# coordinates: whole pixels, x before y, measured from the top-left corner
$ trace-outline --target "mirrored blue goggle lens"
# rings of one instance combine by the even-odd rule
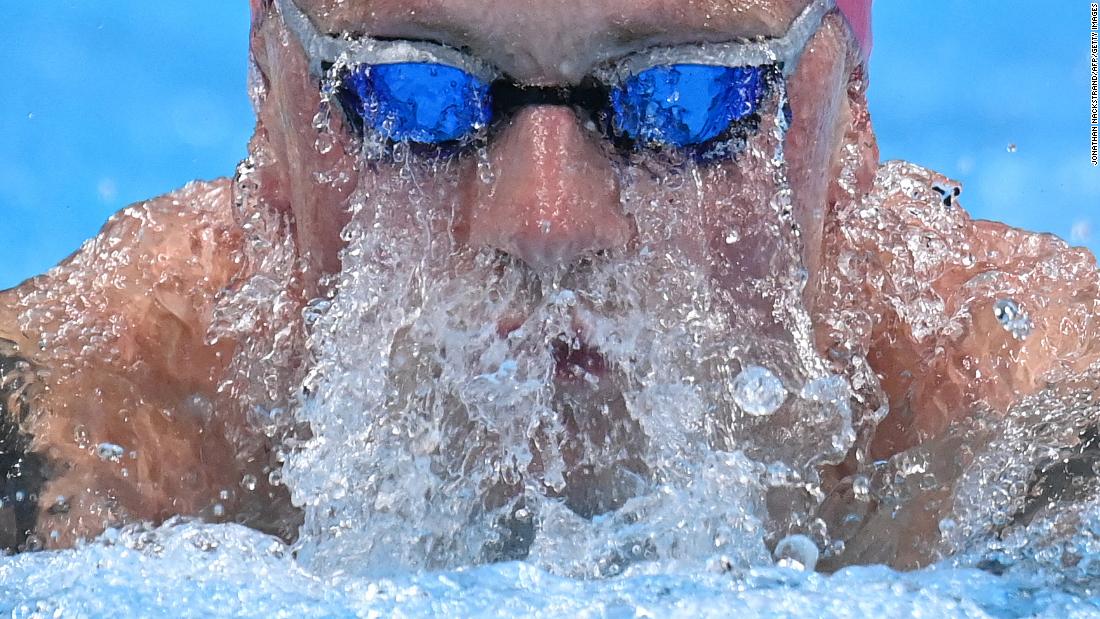
[[[735,122],[757,112],[764,89],[764,67],[728,67],[687,64],[677,64],[650,68],[628,79],[611,93],[613,129],[617,134],[642,143],[655,143],[680,147],[703,144],[718,137]]]
[[[355,67],[344,76],[342,86],[352,109],[367,130],[372,130],[393,141],[407,141],[428,144],[439,144],[463,139],[486,126],[491,118],[489,84],[458,68],[432,63],[409,62]]]

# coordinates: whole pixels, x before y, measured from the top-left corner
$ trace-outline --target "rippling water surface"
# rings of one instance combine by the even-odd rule
[[[100,541],[72,551],[31,554],[3,560],[0,571],[0,611],[15,617],[147,617],[151,616],[334,617],[452,616],[457,617],[726,617],[730,616],[823,617],[1023,617],[1028,616],[1087,617],[1100,615],[1100,598],[1066,592],[1021,578],[999,577],[977,569],[936,566],[912,573],[899,573],[884,567],[853,567],[829,576],[787,568],[763,567],[736,574],[644,570],[607,580],[580,580],[557,576],[523,561],[428,573],[405,573],[381,579],[341,575],[319,577],[291,558],[289,549],[277,540],[234,525],[179,525],[150,531],[111,532]]]

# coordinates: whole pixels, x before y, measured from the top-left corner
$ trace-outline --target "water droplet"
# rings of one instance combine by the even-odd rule
[[[119,462],[125,453],[125,449],[119,445],[105,442],[97,445],[96,450],[97,457],[104,461]]]
[[[870,493],[870,482],[867,477],[860,475],[852,478],[852,490],[855,497],[859,500],[868,500]]]
[[[829,375],[812,381],[806,384],[800,393],[800,397],[807,400],[820,403],[839,404],[848,400],[851,396],[851,391],[848,382],[844,377],[836,375]]]
[[[335,145],[335,139],[332,133],[328,131],[323,131],[318,134],[314,145],[320,154],[326,154],[332,151]]]
[[[86,447],[89,442],[89,438],[87,428],[82,424],[77,424],[73,430],[73,436],[74,440],[79,447]]]
[[[575,306],[577,301],[575,291],[568,289],[564,289],[558,292],[554,300],[555,304],[562,305],[562,306],[571,307]]]
[[[327,104],[323,104],[313,118],[312,122],[312,126],[319,131],[321,131],[328,128],[330,120],[330,109]]]
[[[478,378],[481,378],[493,384],[502,384],[514,381],[518,366],[515,360],[507,359],[501,363],[496,372],[479,375]]]
[[[765,479],[768,486],[779,486],[789,484],[792,476],[792,472],[789,466],[781,462],[773,462],[767,466],[766,471]]]
[[[676,191],[682,188],[685,182],[683,171],[677,168],[671,168],[661,180],[666,189],[672,191]]]
[[[807,571],[814,571],[819,557],[819,551],[816,544],[805,535],[795,534],[786,537],[778,543],[773,554],[775,561],[778,566]]]
[[[1030,335],[1033,329],[1033,325],[1027,313],[1013,299],[999,299],[994,305],[993,310],[995,316],[1005,330],[1018,340],[1024,340]]]
[[[492,165],[490,156],[486,148],[478,148],[476,152],[478,179],[484,184],[492,184],[495,180],[495,173]]]
[[[767,416],[772,414],[782,406],[786,399],[788,394],[781,381],[768,369],[756,365],[746,367],[735,379],[732,386],[734,401],[747,413],[754,416]]]
[[[955,520],[950,518],[945,518],[939,521],[938,525],[941,535],[946,536],[951,534],[957,528],[957,524]]]

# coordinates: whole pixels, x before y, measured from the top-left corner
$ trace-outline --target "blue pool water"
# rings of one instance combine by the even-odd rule
[[[229,175],[243,155],[254,122],[245,91],[249,6],[242,0],[167,0],[155,3],[127,0],[93,3],[70,0],[6,3],[0,30],[0,77],[5,85],[0,101],[0,201],[1,289],[46,270],[95,233],[109,215],[126,204],[170,191],[193,179]],[[1034,2],[1010,0],[995,5],[930,0],[923,2],[877,2],[875,9],[876,45],[871,68],[871,107],[884,159],[906,159],[964,181],[963,204],[978,218],[998,219],[1030,229],[1054,232],[1075,244],[1100,249],[1100,171],[1089,163],[1088,110],[1088,2],[1049,2],[1038,11]]]
[[[73,552],[37,553],[0,561],[0,612],[13,617],[209,617],[213,616],[268,617],[682,617],[686,619],[709,617],[1020,617],[1043,616],[1062,619],[1100,616],[1100,598],[1037,587],[1023,579],[1003,578],[975,569],[940,566],[905,574],[878,566],[848,568],[830,576],[784,568],[760,568],[738,575],[694,572],[626,575],[609,581],[588,581],[557,577],[527,563],[512,562],[452,571],[379,577],[339,576],[321,579],[300,566],[281,542],[235,525],[181,525],[147,532],[110,532],[102,541]]]

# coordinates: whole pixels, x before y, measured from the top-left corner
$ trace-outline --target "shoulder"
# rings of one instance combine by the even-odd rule
[[[98,234],[56,267],[0,294],[0,549],[20,549],[31,543],[27,536],[43,518],[63,518],[70,506],[76,516],[95,505],[93,488],[130,488],[114,478],[109,463],[99,461],[90,445],[118,441],[156,423],[130,424],[130,415],[152,420],[156,410],[171,408],[180,394],[212,392],[222,351],[206,345],[206,328],[219,292],[236,276],[242,236],[233,218],[233,190],[229,180],[190,184],[177,192],[127,207],[110,218]],[[69,497],[64,511],[38,510],[43,494]]]
[[[221,291],[238,275],[241,234],[232,214],[232,183],[224,181],[191,184],[172,194],[130,206],[111,217],[100,232],[61,264],[19,286],[0,293],[0,341],[8,341],[24,361],[40,369],[48,388],[43,396],[51,403],[41,405],[57,414],[81,401],[80,390],[105,391],[104,385],[144,384],[156,377],[161,387],[202,392],[211,391],[225,351],[208,346],[205,337]],[[44,440],[39,427],[54,427],[34,422],[36,440]]]
[[[233,183],[226,178],[213,181],[195,181],[171,193],[127,206],[110,217],[95,236],[87,240],[67,258],[44,274],[31,278],[19,287],[5,293],[53,285],[82,271],[94,268],[100,271],[122,272],[139,267],[150,275],[191,271],[197,272],[221,266],[214,255],[239,243],[239,232],[233,216]]]
[[[137,291],[171,279],[192,280],[196,284],[219,284],[233,275],[234,265],[229,259],[241,242],[240,230],[233,216],[233,186],[231,180],[222,179],[209,182],[193,182],[172,193],[126,207],[112,216],[96,236],[88,240],[72,255],[46,274],[28,281],[30,288],[57,287],[68,282],[83,281],[94,287],[108,274],[112,275],[110,284],[117,290]]]
[[[123,340],[146,329],[175,323],[189,330],[200,329],[207,320],[218,291],[236,276],[241,267],[239,258],[242,235],[233,215],[233,184],[225,179],[211,182],[194,182],[171,194],[129,206],[110,217],[99,233],[48,273],[29,279],[18,287],[0,293],[0,336],[24,344],[38,356],[61,352],[91,352],[85,347]],[[114,346],[115,352],[124,353],[124,347]]]
[[[894,162],[880,170],[875,201],[888,225],[874,237],[889,256],[882,260],[883,275],[893,284],[886,289],[898,310],[906,315],[913,335],[965,356],[980,365],[988,360],[990,373],[1020,384],[1025,366],[1029,379],[1054,378],[1061,373],[1081,372],[1100,358],[1100,323],[1095,318],[1100,311],[1100,274],[1095,257],[1085,248],[1073,247],[1055,235],[1018,229],[1001,222],[972,219],[960,204],[962,185],[943,176],[909,164]]]
[[[957,415],[979,405],[1002,411],[1021,398],[1049,384],[1080,373],[1100,361],[1100,275],[1095,258],[1085,249],[1072,247],[1056,236],[1017,229],[1002,223],[972,219],[959,203],[966,198],[959,182],[912,164],[891,161],[879,169],[873,191],[862,199],[838,205],[826,232],[825,269],[818,298],[825,320],[833,325],[832,341],[857,341],[890,393],[892,410],[903,410],[914,420],[907,433],[936,434]],[[912,434],[904,443],[917,441]]]
[[[251,281],[249,266],[263,224],[251,218],[247,234],[239,222],[232,182],[194,183],[172,194],[131,206],[114,215],[97,235],[56,268],[0,295],[0,435],[0,549],[44,545],[55,548],[98,533],[103,527],[138,520],[160,521],[173,514],[210,515],[221,489],[235,487],[245,473],[259,477],[269,460],[267,439],[248,422],[249,409],[232,401],[232,392],[223,388],[238,345],[235,331],[221,329],[226,314]],[[5,508],[16,494],[30,501],[21,512]],[[104,456],[99,447],[105,445],[126,457]]]

